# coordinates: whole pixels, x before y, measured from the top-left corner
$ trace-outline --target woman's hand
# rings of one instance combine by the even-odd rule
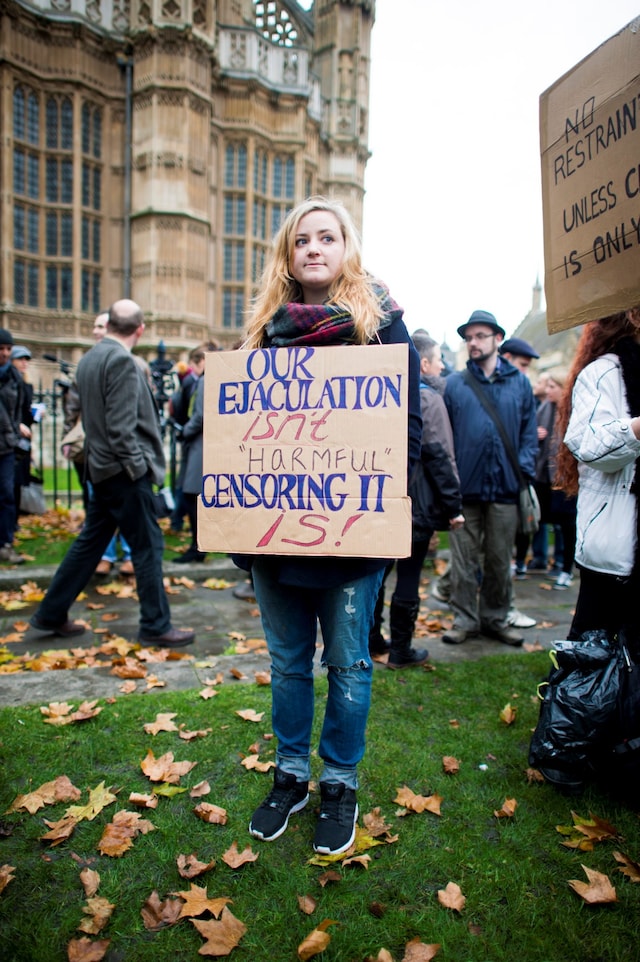
[[[465,522],[464,514],[460,514],[449,521],[449,526],[451,530],[456,530],[463,526]]]

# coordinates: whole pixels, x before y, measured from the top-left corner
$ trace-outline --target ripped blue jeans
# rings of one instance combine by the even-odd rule
[[[272,663],[272,726],[278,741],[276,761],[279,768],[305,782],[311,777],[310,758],[314,703],[314,658],[319,621],[323,643],[322,665],[327,669],[329,688],[318,752],[324,764],[320,780],[342,782],[353,790],[358,787],[356,766],[363,756],[365,748],[365,732],[370,704],[373,667],[368,647],[369,633],[384,569],[334,588],[308,588],[279,584],[273,576],[269,560],[257,557],[252,569],[254,587]]]

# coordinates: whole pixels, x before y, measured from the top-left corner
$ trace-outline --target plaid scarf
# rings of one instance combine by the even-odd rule
[[[263,341],[263,347],[288,347],[302,344],[317,345],[353,344],[358,343],[352,316],[347,310],[336,305],[322,304],[318,305],[290,302],[279,308],[266,326]],[[374,284],[374,289],[384,313],[379,325],[379,329],[389,326],[396,317],[402,317],[402,311],[384,288]]]

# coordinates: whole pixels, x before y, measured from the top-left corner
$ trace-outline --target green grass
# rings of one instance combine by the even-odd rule
[[[462,962],[629,962],[640,943],[640,889],[617,871],[614,849],[640,861],[640,824],[636,813],[592,789],[579,799],[567,799],[546,785],[526,781],[527,747],[538,712],[532,696],[549,663],[545,653],[490,657],[478,662],[439,666],[436,672],[376,672],[359,800],[361,815],[379,806],[398,841],[371,849],[370,869],[336,866],[341,880],[321,887],[323,868],[309,863],[318,797],[314,791],[309,807],[291,819],[288,831],[272,844],[261,844],[247,835],[248,818],[270,788],[271,775],[248,771],[239,763],[258,741],[261,759],[273,759],[274,741],[262,738],[269,731],[270,691],[256,686],[222,686],[217,697],[204,702],[196,691],[122,696],[88,722],[57,728],[45,724],[37,706],[0,710],[0,810],[6,812],[15,797],[65,773],[86,794],[101,781],[118,791],[118,800],[93,821],[80,823],[72,838],[53,850],[38,840],[46,829],[43,819],[59,820],[67,805],[51,806],[33,815],[14,813],[1,815],[7,837],[0,839],[0,864],[15,865],[15,878],[0,895],[0,921],[6,962],[64,962],[85,902],[78,874],[85,861],[101,874],[99,893],[117,906],[101,937],[111,938],[109,961],[168,962],[197,958],[202,939],[188,921],[153,934],[143,929],[140,906],[155,888],[162,899],[191,885],[177,873],[176,856],[194,852],[202,861],[216,860],[216,868],[193,883],[207,887],[209,897],[231,897],[230,909],[249,929],[231,956],[249,962],[295,962],[298,943],[323,919],[335,920],[324,962],[363,962],[384,947],[400,962],[410,939],[442,944],[439,959]],[[199,763],[180,783],[189,787],[206,778],[212,787],[207,800],[228,810],[227,825],[206,825],[195,817],[189,793],[161,799],[157,810],[143,813],[157,829],[136,839],[130,851],[117,860],[99,855],[96,847],[105,825],[118,809],[130,809],[129,792],[150,790],[139,763],[149,749]],[[584,816],[593,813],[613,824],[621,837],[585,853],[564,848],[555,826],[570,824],[572,808]],[[617,890],[617,904],[588,907],[568,886],[569,879],[586,880],[581,863],[608,875]],[[443,797],[441,817],[428,813],[397,816],[396,790],[405,784],[418,794],[437,793]],[[142,727],[160,712],[177,712],[175,722],[191,729],[213,728],[209,736],[187,744],[174,733],[146,734]],[[233,842],[260,853],[256,862],[233,871],[220,858]],[[441,907],[436,894],[453,880],[468,899],[461,914]],[[326,681],[316,682],[316,741],[326,694]],[[318,899],[313,916],[302,915],[295,900],[306,893]],[[519,803],[513,819],[497,819],[494,814],[508,797]],[[519,708],[516,723],[507,727],[498,717],[507,701]],[[243,721],[234,712],[247,707],[266,713],[260,724]],[[455,755],[461,766],[457,776],[442,773],[443,755]]]
[[[73,500],[70,510],[60,503],[56,510],[49,510],[43,515],[21,515],[15,546],[27,559],[21,570],[28,571],[29,567],[52,565],[59,565],[80,528],[84,514],[80,500]],[[161,523],[165,543],[164,560],[170,560],[178,552],[186,549],[192,540],[187,521],[182,532],[174,533],[169,530],[167,520],[163,519]]]

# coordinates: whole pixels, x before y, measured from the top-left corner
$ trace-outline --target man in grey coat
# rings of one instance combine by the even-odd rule
[[[64,637],[82,634],[84,625],[69,620],[69,607],[88,582],[116,529],[120,528],[131,548],[140,605],[139,641],[144,644],[166,647],[181,647],[194,642],[194,631],[172,628],[162,572],[163,537],[156,520],[153,486],[164,483],[165,464],[156,406],[149,386],[131,353],[144,331],[142,311],[135,302],[124,298],[110,307],[106,336],[80,360],[76,376],[86,437],[85,457],[95,496],[88,505],[84,527],[59,567],[46,595],[30,623],[37,630]]]

